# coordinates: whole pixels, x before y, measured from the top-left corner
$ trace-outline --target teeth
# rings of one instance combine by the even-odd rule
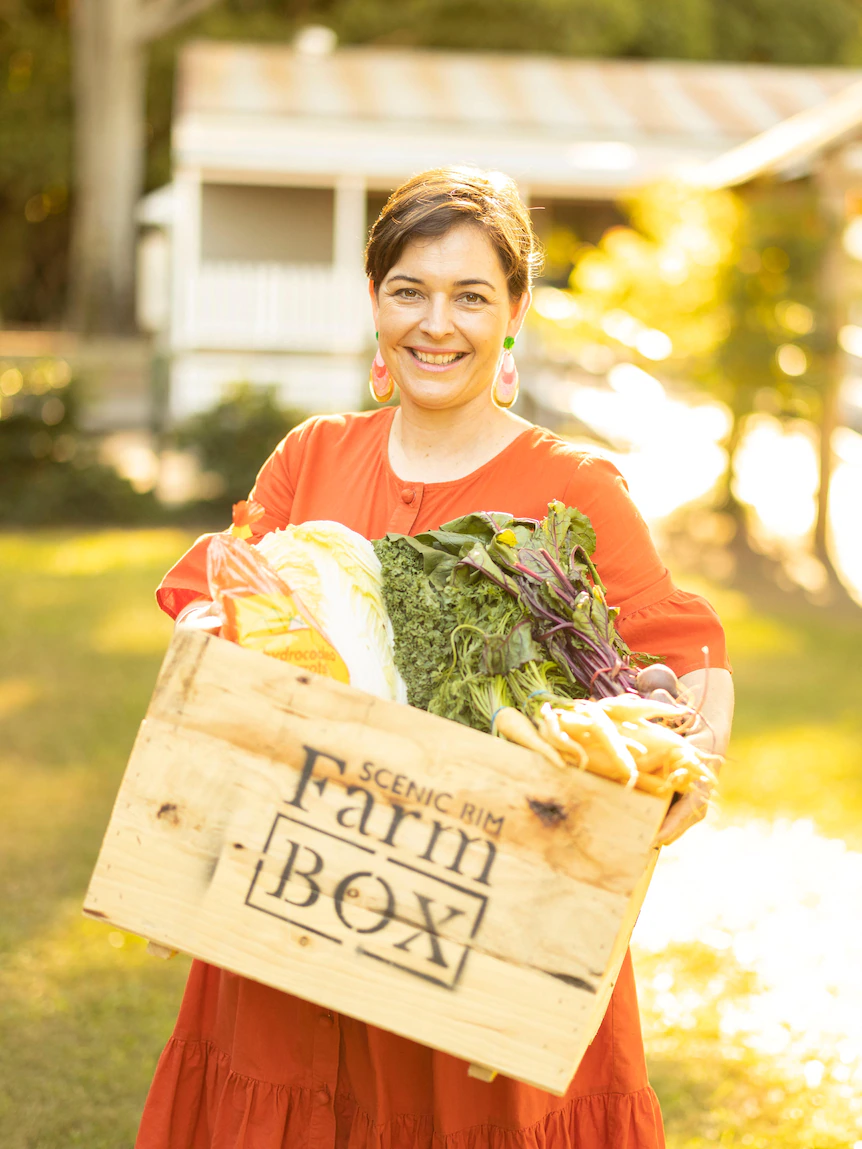
[[[461,353],[435,354],[430,354],[414,350],[414,354],[419,361],[435,365],[443,365],[451,363],[460,357]]]

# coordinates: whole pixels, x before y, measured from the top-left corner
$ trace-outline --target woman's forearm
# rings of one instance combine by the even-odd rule
[[[724,756],[729,743],[734,705],[734,691],[730,673],[723,669],[696,670],[680,677],[680,681],[690,693],[692,702],[700,712],[702,719],[687,736],[688,740],[708,754]],[[675,841],[689,828],[704,819],[714,787],[706,782],[698,782],[676,802],[671,805],[653,845],[667,845]],[[709,765],[717,772],[721,761],[709,758]]]
[[[722,756],[726,754],[730,738],[734,708],[734,688],[731,674],[723,668],[694,670],[680,677],[680,681],[691,694],[693,703],[699,710],[704,721],[703,728],[692,735],[702,749]]]

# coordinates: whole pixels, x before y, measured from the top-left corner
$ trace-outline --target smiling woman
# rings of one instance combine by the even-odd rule
[[[588,514],[597,535],[596,561],[611,601],[619,607],[618,631],[632,648],[657,654],[691,686],[703,683],[703,647],[709,647],[712,670],[703,709],[719,752],[728,730],[732,697],[721,626],[706,601],[675,588],[615,467],[507,411],[517,377],[510,350],[529,306],[531,282],[541,258],[527,212],[510,178],[454,167],[417,175],[392,195],[372,229],[366,256],[370,297],[379,337],[371,388],[381,400],[397,385],[401,404],[367,413],[312,418],[293,430],[265,463],[250,496],[263,510],[250,541],[289,524],[330,518],[373,540],[391,532],[416,535],[476,510],[504,510],[517,517],[541,519],[555,498]],[[504,1078],[487,1083],[468,1076],[465,1062],[195,961],[173,1038],[162,1055],[141,1124],[137,1149],[438,1149],[661,1149],[664,1141],[659,1105],[647,1079],[631,963],[625,959],[604,1019],[563,1098]],[[168,572],[157,592],[160,605],[183,626],[207,625],[206,535]],[[687,795],[672,810],[662,832],[669,841],[704,814],[705,797]]]
[[[449,458],[441,456],[438,442],[425,468],[429,481],[445,471],[447,479],[466,474],[505,447],[528,424],[505,412],[517,395],[517,374],[505,362],[529,307],[532,277],[541,265],[541,255],[525,208],[512,181],[498,173],[479,174],[471,170],[443,169],[414,177],[392,195],[372,230],[365,258],[371,301],[379,342],[378,359],[400,391],[400,410],[393,425],[389,451],[393,464],[408,462],[407,455],[423,451],[424,437],[419,428],[429,426],[429,418],[449,440]]]

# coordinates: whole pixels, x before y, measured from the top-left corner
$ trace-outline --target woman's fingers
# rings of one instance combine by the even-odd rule
[[[671,806],[653,843],[654,846],[666,846],[677,840],[689,828],[704,819],[709,806],[710,796],[710,789],[702,783],[696,783],[691,790]]]

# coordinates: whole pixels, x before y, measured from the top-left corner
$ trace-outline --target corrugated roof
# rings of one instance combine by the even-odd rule
[[[578,139],[693,138],[739,142],[821,102],[862,77],[860,70],[662,61],[587,60],[548,56],[356,47],[345,47],[323,56],[304,55],[287,46],[205,41],[188,45],[182,55],[178,88],[178,117],[227,114],[312,120],[323,118],[408,125],[414,123],[534,131]]]
[[[808,164],[822,152],[858,135],[862,125],[862,81],[856,81],[815,106],[801,111],[715,158],[690,175],[694,182],[713,188],[738,185],[763,175],[780,173]]]

